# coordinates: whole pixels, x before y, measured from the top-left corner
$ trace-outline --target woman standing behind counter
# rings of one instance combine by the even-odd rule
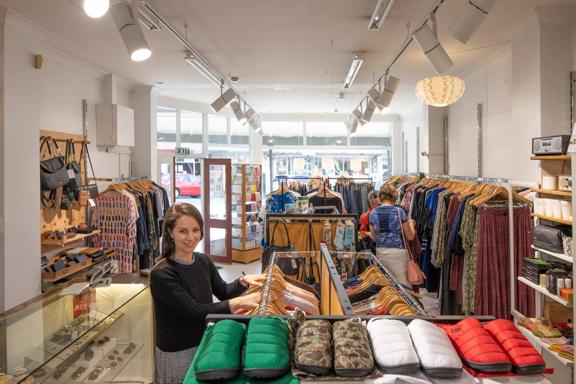
[[[150,284],[154,304],[156,345],[154,383],[158,384],[171,383],[182,383],[206,328],[205,319],[208,314],[230,314],[242,309],[251,309],[259,305],[260,295],[256,293],[240,296],[249,285],[260,285],[264,275],[246,275],[228,284],[222,278],[209,256],[194,251],[197,245],[204,238],[204,221],[197,208],[190,204],[183,203],[172,205],[165,216],[163,229],[161,261],[155,266],[151,273]],[[213,303],[213,295],[222,301]]]

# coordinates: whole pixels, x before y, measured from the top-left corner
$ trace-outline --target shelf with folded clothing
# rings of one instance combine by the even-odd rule
[[[532,249],[533,249],[538,252],[542,252],[543,253],[564,261],[566,262],[573,263],[573,259],[572,257],[565,254],[563,254],[557,253],[540,248],[536,247],[537,246],[532,245]]]
[[[531,331],[520,326],[517,327],[520,331],[535,347],[541,351],[545,350],[557,359],[564,365],[568,366],[573,367],[574,363],[573,361],[562,357],[556,352],[548,349],[551,345],[544,342],[541,339],[530,332]]]
[[[572,307],[572,303],[558,296],[551,293],[544,287],[534,283],[525,278],[519,275],[518,280],[519,281],[530,287],[534,289],[540,293],[561,304],[567,307]]]
[[[562,224],[571,225],[572,223],[572,221],[559,218],[552,217],[541,214],[533,213],[531,213],[531,216],[537,218],[544,220],[546,220],[556,222]]]

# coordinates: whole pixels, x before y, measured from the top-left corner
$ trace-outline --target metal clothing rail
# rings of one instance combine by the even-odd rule
[[[377,263],[381,270],[381,271],[388,279],[391,282],[395,289],[406,302],[409,305],[417,312],[421,315],[428,316],[429,314],[417,300],[405,290],[405,289],[386,268],[378,258],[372,255],[373,260]]]
[[[273,275],[274,269],[275,263],[276,265],[277,257],[276,252],[273,252],[269,263],[268,268],[267,274],[265,279],[262,293],[259,305],[259,315],[266,315],[266,309],[269,297],[270,291],[270,286],[272,282]]]
[[[145,180],[150,180],[150,178],[146,176],[139,176],[135,177],[130,177],[110,178],[88,178],[89,180],[96,181],[101,181],[117,183]]]
[[[440,175],[431,175],[428,177],[438,179],[459,181],[466,182],[472,182],[480,184],[493,184],[505,188],[508,196],[508,221],[509,241],[510,287],[510,302],[511,314],[515,317],[521,315],[516,309],[516,295],[515,248],[514,215],[513,190],[509,180],[502,178],[469,177],[465,176]]]

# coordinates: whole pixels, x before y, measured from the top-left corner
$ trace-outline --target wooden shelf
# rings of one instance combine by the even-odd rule
[[[534,346],[542,355],[542,349],[546,350],[546,351],[552,355],[557,359],[564,365],[569,366],[573,366],[573,361],[566,359],[562,357],[557,353],[548,349],[549,345],[540,340],[541,339],[534,335],[527,329],[519,325],[516,326],[520,331]]]
[[[547,250],[536,247],[533,245],[532,244],[532,248],[537,251],[541,252],[559,259],[567,262],[572,263],[573,262],[573,258],[564,254],[555,253]]]
[[[42,279],[44,283],[54,283],[58,281],[71,276],[90,267],[91,267],[111,258],[117,254],[114,252],[99,260],[95,264],[90,257],[84,262],[80,263],[73,264],[62,270],[57,272],[42,272]]]
[[[553,190],[532,188],[531,191],[549,195],[561,196],[566,197],[571,197],[573,192],[567,191]]]
[[[63,245],[79,241],[99,233],[101,232],[100,230],[96,230],[91,233],[87,234],[78,234],[73,237],[59,240],[57,239],[43,239],[41,242],[42,245],[59,246],[63,246]]]
[[[570,155],[538,155],[536,156],[531,156],[530,159],[533,160],[553,160],[568,161],[572,160]]]
[[[551,294],[547,289],[530,281],[523,277],[519,276],[517,280],[532,288],[542,294],[546,296],[567,307],[571,308],[572,304],[566,300],[556,295]]]
[[[533,213],[532,212],[531,216],[534,217],[559,223],[568,225],[572,225],[572,221],[571,220],[567,220],[551,217],[545,215]]]

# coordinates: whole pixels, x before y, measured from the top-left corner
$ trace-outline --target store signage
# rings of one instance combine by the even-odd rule
[[[179,155],[191,155],[191,149],[186,147],[176,147],[176,154]]]

